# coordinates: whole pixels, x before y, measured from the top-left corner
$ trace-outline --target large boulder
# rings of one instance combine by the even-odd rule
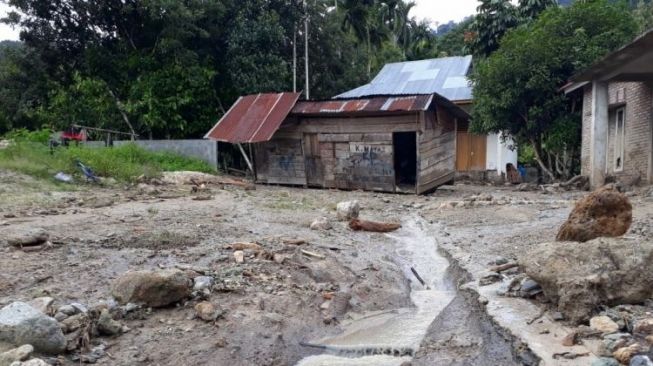
[[[62,331],[56,320],[44,314],[38,310],[23,302],[13,302],[0,310],[0,340],[17,345],[31,344],[37,351],[44,353],[55,354],[62,353],[66,345],[66,340]]]
[[[612,187],[605,187],[595,191],[577,202],[568,219],[561,227],[558,233],[556,240],[561,241],[566,241],[585,242],[600,237],[616,237],[624,235],[629,229],[632,222],[632,207],[627,197]]]
[[[592,311],[599,305],[615,306],[619,304],[635,304],[643,302],[651,297],[653,285],[653,241],[635,241],[618,238],[600,238],[583,243],[554,242],[541,244],[528,251],[519,259],[519,263],[527,275],[539,283],[545,294],[567,318],[575,322],[585,321],[592,315]]]
[[[191,279],[186,276],[185,273],[179,270],[173,269],[174,270],[151,271],[129,271],[120,276],[114,283],[112,293],[116,300],[122,304],[133,303],[150,307],[163,307],[177,302],[190,296],[193,284]]]

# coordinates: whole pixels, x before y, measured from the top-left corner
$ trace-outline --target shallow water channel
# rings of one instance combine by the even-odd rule
[[[396,262],[411,282],[411,300],[414,307],[365,314],[342,324],[344,331],[337,336],[311,341],[310,345],[324,349],[324,353],[320,355],[310,356],[300,360],[297,366],[345,366],[356,365],[397,366],[412,359],[432,322],[455,297],[454,287],[446,278],[448,261],[438,253],[436,241],[428,232],[427,223],[419,218],[412,218],[398,231],[387,235],[396,242]],[[427,285],[422,285],[411,271],[412,266]]]

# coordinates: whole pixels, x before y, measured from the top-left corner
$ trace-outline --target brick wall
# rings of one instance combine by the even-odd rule
[[[609,100],[611,106],[609,116],[607,158],[608,162],[607,167],[608,174],[614,175],[623,180],[630,180],[639,176],[643,181],[647,179],[649,160],[652,142],[651,125],[653,118],[653,94],[651,88],[644,83],[632,82],[617,82],[609,84]],[[589,155],[590,151],[591,125],[591,86],[587,86],[584,93],[581,161],[582,174],[589,175],[590,165]],[[623,172],[614,172],[614,150],[616,111],[620,106],[625,106],[625,150]]]

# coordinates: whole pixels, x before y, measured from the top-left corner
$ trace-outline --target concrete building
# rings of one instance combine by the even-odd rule
[[[338,95],[334,99],[345,98],[357,98],[379,96],[394,96],[428,94],[436,93],[446,98],[470,114],[473,107],[473,100],[472,89],[468,77],[472,67],[472,56],[461,57],[451,57],[387,64],[370,83]],[[469,133],[468,123],[462,121],[457,125],[456,144],[456,168],[458,175],[479,178],[493,178],[490,174],[500,176],[506,172],[506,165],[510,163],[517,167],[517,150],[513,141],[509,138],[504,138],[500,134],[476,135]]]
[[[653,183],[653,29],[624,47],[601,60],[588,69],[572,78],[569,84],[564,87],[566,93],[583,93],[581,168],[582,174],[590,177],[590,183],[593,188],[599,187],[605,183],[606,177],[611,176],[618,180],[631,183],[640,181],[646,183]]]

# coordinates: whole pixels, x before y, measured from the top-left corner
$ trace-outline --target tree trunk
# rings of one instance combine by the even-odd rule
[[[128,118],[127,114],[124,112],[122,103],[117,97],[115,93],[109,88],[107,89],[114,100],[117,108],[123,119],[129,128],[132,135],[130,139],[135,140],[136,134],[134,129]]]
[[[534,149],[535,157],[541,169],[548,175],[552,182],[553,181],[555,180],[555,176],[548,166],[543,162],[542,157],[541,144],[537,141],[534,139],[530,139],[530,141]]]

